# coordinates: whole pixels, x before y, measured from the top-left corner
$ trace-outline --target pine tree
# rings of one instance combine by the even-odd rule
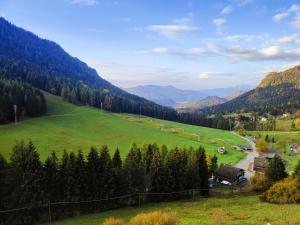
[[[199,172],[199,154],[195,151],[191,151],[188,157],[188,161],[186,166],[185,183],[185,188],[188,189],[200,189],[201,181],[200,175]]]
[[[76,178],[78,178],[74,181],[76,181],[76,184],[75,195],[79,196],[76,198],[79,200],[86,200],[88,196],[87,195],[87,188],[86,184],[87,182],[87,178],[86,165],[85,160],[83,154],[81,150],[78,150],[78,152],[76,156],[75,168]]]
[[[207,196],[209,195],[209,191],[208,180],[209,176],[208,172],[208,168],[206,160],[206,156],[204,148],[200,147],[198,151],[199,157],[199,171],[201,183],[200,188],[202,189],[201,193],[203,194],[201,195]]]
[[[133,145],[129,151],[125,160],[123,169],[124,171],[124,175],[126,178],[127,187],[126,190],[130,193],[136,193],[144,191],[145,183],[145,174],[144,167],[141,160],[141,154],[140,149],[137,148],[136,144],[133,144]]]
[[[267,170],[266,171],[266,177],[270,184],[272,184],[287,177],[288,176],[285,170],[285,166],[280,156],[276,155],[271,159],[271,160]]]
[[[87,191],[89,194],[89,198],[92,199],[98,199],[100,198],[98,189],[101,187],[99,187],[100,181],[98,175],[100,165],[99,156],[97,151],[96,148],[92,147],[87,157],[86,169],[87,171]]]
[[[105,198],[113,195],[113,191],[111,188],[111,187],[113,183],[113,166],[111,158],[107,146],[102,146],[101,150],[100,151],[100,158],[99,158],[102,171],[102,178],[100,182],[101,188],[102,188],[101,193],[101,198]]]
[[[9,195],[9,190],[7,182],[8,182],[8,175],[9,165],[3,156],[0,153],[0,210],[2,210],[6,208],[6,202],[7,198]],[[1,220],[0,218],[0,222],[1,224]]]
[[[125,192],[125,182],[122,167],[122,161],[120,155],[119,149],[116,149],[112,160],[113,166],[113,186],[112,184],[113,192],[113,196],[120,196],[124,194]]]
[[[59,192],[58,194],[60,184],[58,178],[58,160],[54,151],[51,155],[47,158],[43,167],[43,188],[45,192],[45,197],[47,200],[48,201],[52,202],[59,201]]]
[[[211,160],[210,175],[214,174],[218,167],[217,161],[218,159],[216,155],[214,155],[211,159]]]
[[[67,185],[69,170],[68,172],[69,159],[69,155],[65,149],[64,151],[61,160],[59,164],[58,178],[59,188],[59,197],[60,201],[68,200],[67,197],[68,196],[67,193],[68,189]]]
[[[42,165],[39,158],[39,155],[36,150],[31,141],[30,140],[26,146],[23,142],[18,142],[14,148],[11,156],[10,161],[12,176],[12,197],[11,201],[12,205],[12,208],[17,207],[29,207],[27,212],[22,219],[22,224],[30,224],[35,222],[33,221],[38,221],[40,213],[39,209],[42,205],[43,201],[42,182]]]
[[[269,137],[268,133],[265,137],[265,141],[268,142],[269,142]]]

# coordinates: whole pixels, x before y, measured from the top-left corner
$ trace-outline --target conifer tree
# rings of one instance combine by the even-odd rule
[[[199,157],[199,172],[201,180],[200,188],[202,189],[201,194],[205,196],[208,196],[209,194],[208,187],[209,189],[208,182],[209,175],[208,172],[208,168],[206,160],[206,156],[205,151],[203,147],[200,147],[198,151]]]
[[[113,166],[113,187],[114,191],[113,192],[113,196],[120,196],[125,193],[125,183],[122,168],[122,161],[120,155],[119,149],[116,149],[112,160]]]
[[[113,178],[113,166],[111,158],[107,146],[102,146],[101,150],[100,151],[100,159],[99,157],[100,162],[100,166],[101,170],[102,178],[100,181],[101,189],[102,187],[101,194],[101,198],[103,198],[111,196],[113,194],[114,190],[112,190]]]
[[[11,171],[13,176],[12,179],[12,197],[11,202],[12,204],[12,208],[17,207],[28,207],[28,212],[22,219],[22,224],[27,224],[34,223],[34,221],[38,221],[40,212],[38,208],[42,206],[43,201],[42,182],[42,165],[39,158],[39,155],[36,150],[31,141],[26,145],[22,141],[17,143],[12,152],[11,159],[10,157]]]
[[[268,181],[272,184],[287,177],[288,175],[285,170],[285,166],[280,156],[276,155],[271,159],[271,160],[267,170],[266,171],[266,177]]]
[[[58,193],[60,185],[58,178],[58,160],[54,151],[46,160],[43,167],[43,188],[45,192],[45,196],[48,201],[52,202],[59,201],[59,193]]]
[[[62,156],[62,157],[59,164],[58,178],[59,188],[59,197],[60,201],[67,200],[67,186],[68,176],[69,170],[68,172],[69,159],[69,155],[67,151],[65,149]]]
[[[6,201],[9,194],[9,190],[10,191],[8,187],[8,177],[9,165],[3,156],[0,153],[0,210],[2,210],[6,208],[5,199]],[[1,224],[1,219],[0,222]]]
[[[188,189],[200,189],[201,181],[199,170],[199,153],[198,155],[196,151],[191,151],[189,154],[187,163],[186,167],[185,182],[185,188]]]
[[[87,171],[87,191],[89,194],[89,199],[99,199],[100,196],[97,194],[99,194],[98,190],[100,182],[99,179],[98,175],[98,171],[100,166],[99,156],[97,151],[96,148],[92,147],[91,147],[90,151],[87,157],[86,169]]]

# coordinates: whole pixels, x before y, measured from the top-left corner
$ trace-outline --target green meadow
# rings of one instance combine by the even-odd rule
[[[267,224],[278,225],[282,225],[286,224],[293,225],[299,224],[300,218],[300,205],[279,205],[266,203],[260,201],[258,196],[237,196],[232,198],[215,198],[199,199],[195,201],[182,201],[145,205],[140,208],[136,207],[136,208],[131,207],[127,208],[80,216],[59,221],[52,223],[54,225],[100,225],[106,219],[110,217],[121,218],[127,221],[134,216],[140,213],[157,210],[168,211],[176,211],[180,220],[181,225],[252,225],[262,225]]]
[[[46,116],[30,118],[20,122],[16,125],[12,124],[0,125],[0,153],[8,157],[16,141],[21,139],[25,141],[31,139],[34,144],[37,148],[43,161],[54,150],[59,156],[65,148],[68,151],[76,151],[81,148],[85,154],[88,152],[91,146],[99,147],[106,144],[112,152],[118,147],[124,157],[130,147],[134,142],[141,146],[141,145],[155,142],[160,145],[165,144],[170,148],[177,147],[187,147],[192,146],[196,148],[202,144],[210,155],[217,154],[217,147],[224,146],[228,150],[228,154],[218,156],[220,163],[236,163],[246,154],[233,149],[234,146],[247,144],[244,140],[237,135],[231,132],[183,124],[167,121],[127,114],[116,114],[85,106],[77,106],[64,101],[59,97],[45,93],[48,111]]]

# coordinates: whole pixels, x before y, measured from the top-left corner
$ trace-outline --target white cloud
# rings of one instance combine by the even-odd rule
[[[211,43],[208,47],[210,51],[214,54],[223,56],[231,60],[236,61],[262,61],[273,60],[288,61],[299,60],[300,58],[300,48],[293,48],[291,49],[283,48],[279,46],[270,46],[262,48],[243,48],[239,46],[228,47],[212,44]]]
[[[285,44],[300,44],[300,40],[298,34],[293,34],[295,35],[286,36],[279,38],[275,39],[274,41],[278,43]]]
[[[135,51],[134,54],[142,55],[149,54],[163,54],[174,55],[184,57],[198,57],[203,55],[207,52],[204,49],[200,48],[190,48],[181,50],[171,49],[163,47],[156,47],[158,48],[154,48],[147,50]]]
[[[77,4],[82,5],[91,6],[99,4],[100,3],[96,0],[72,0],[71,3],[73,4]]]
[[[237,42],[244,41],[248,41],[259,40],[263,40],[265,39],[267,35],[258,35],[242,34],[239,34],[235,35],[230,35],[224,36],[220,39],[222,40],[231,41],[239,41]]]
[[[287,12],[283,12],[281,13],[275,14],[273,17],[273,19],[275,22],[279,22],[283,20],[285,18],[289,16],[289,13]]]
[[[289,11],[294,12],[300,12],[300,5],[297,5],[295,4],[291,6],[289,10]]]
[[[148,30],[156,32],[166,37],[175,37],[180,34],[188,32],[190,32],[198,30],[199,29],[195,26],[189,25],[169,24],[171,25],[151,25],[147,27]]]
[[[291,23],[291,25],[295,27],[296,28],[300,29],[300,15],[296,15],[298,16],[294,17]]]
[[[229,14],[233,12],[233,7],[230,5],[225,6],[222,10],[221,13],[221,14],[225,15],[223,14]]]
[[[202,79],[208,79],[210,74],[209,72],[202,72],[200,73],[199,74],[199,78]]]
[[[222,18],[215,18],[217,19],[213,19],[213,23],[217,26],[221,26],[225,24],[226,23],[226,19]]]
[[[240,6],[244,6],[253,2],[255,1],[253,0],[231,0],[236,3]]]

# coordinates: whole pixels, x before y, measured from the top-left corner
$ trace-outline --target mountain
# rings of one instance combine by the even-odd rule
[[[236,98],[223,104],[211,107],[205,108],[200,111],[206,114],[222,114],[234,112],[257,111],[255,112],[267,113],[267,112],[275,114],[283,113],[285,111],[293,111],[300,108],[300,65],[282,72],[273,72],[267,75],[256,88],[252,90],[247,92]]]
[[[221,98],[217,96],[210,96],[203,99],[189,102],[181,103],[176,104],[176,106],[175,108],[179,111],[192,111],[203,108],[218,105],[227,102],[227,99],[225,98]]]
[[[236,91],[238,92],[234,92],[230,94],[225,97],[226,100],[229,101],[240,96],[241,95],[245,93],[245,91]]]
[[[96,71],[77,58],[73,57],[63,50],[64,49],[54,42],[40,38],[32,33],[27,31],[12,24],[0,17],[0,78],[5,79],[12,79],[19,80],[28,84],[56,95],[60,95],[66,100],[76,104],[88,105],[105,109],[109,111],[148,115],[148,116],[173,120],[177,120],[177,115],[175,110],[164,107],[145,99],[126,92],[110,83],[99,76]]]
[[[138,86],[124,89],[130,93],[131,93],[147,99],[155,102],[162,105],[173,107],[175,107],[177,103],[188,102],[205,98],[209,96],[218,96],[223,98],[233,93],[242,91],[244,92],[250,90],[252,86],[246,85],[242,85],[233,87],[202,90],[183,90],[170,86],[146,85],[145,85],[143,86]]]

